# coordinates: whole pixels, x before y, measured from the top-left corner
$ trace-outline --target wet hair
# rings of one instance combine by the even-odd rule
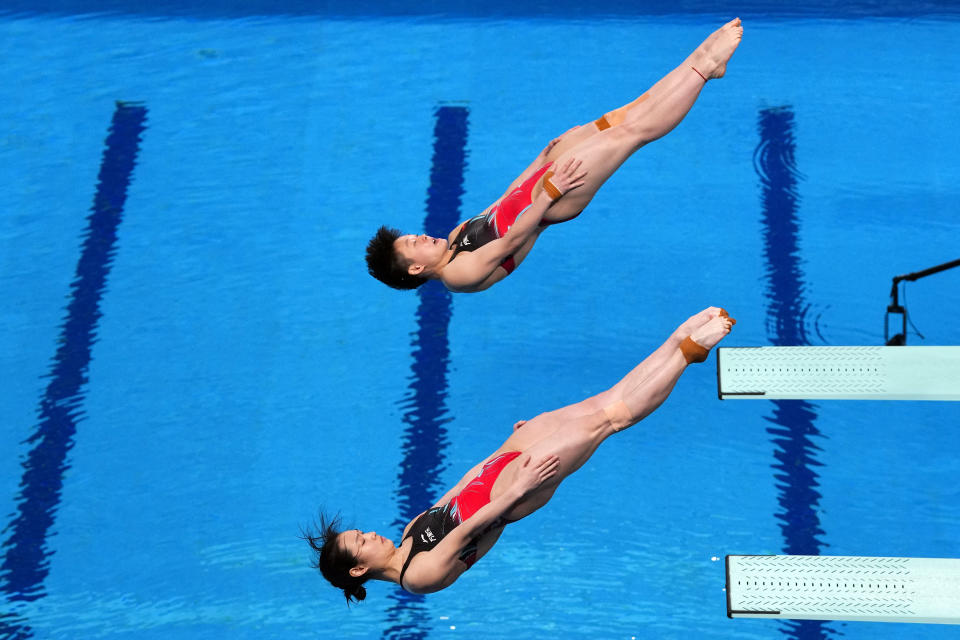
[[[382,225],[368,244],[366,250],[366,260],[369,272],[372,276],[391,287],[397,289],[405,290],[418,288],[429,279],[408,273],[406,266],[401,264],[400,259],[396,252],[394,243],[401,234],[400,230]]]
[[[325,579],[333,586],[343,591],[348,605],[353,601],[359,602],[365,599],[366,591],[363,584],[371,578],[350,576],[349,570],[357,565],[357,559],[336,542],[340,532],[340,515],[328,519],[321,511],[319,524],[301,532],[301,538],[307,541],[314,554],[311,566],[319,570]]]

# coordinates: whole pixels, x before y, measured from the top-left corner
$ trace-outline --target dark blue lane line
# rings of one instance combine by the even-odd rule
[[[435,280],[418,288],[417,330],[412,335],[412,373],[406,396],[400,403],[406,427],[402,439],[403,456],[396,495],[399,512],[393,523],[400,532],[407,523],[442,496],[445,488],[439,478],[446,467],[443,453],[448,443],[446,425],[451,419],[446,405],[450,356],[448,340],[448,328],[452,312],[451,293]],[[435,140],[424,227],[426,234],[443,237],[459,223],[466,159],[467,125],[468,110],[463,107],[444,106],[437,109],[434,136]],[[427,638],[433,627],[423,597],[395,589],[388,596],[392,601],[386,613],[386,623],[382,636],[391,640]]]
[[[117,103],[106,140],[97,186],[69,299],[46,389],[38,409],[39,420],[35,431],[25,442],[33,446],[22,463],[23,473],[16,502],[15,518],[4,529],[3,560],[0,566],[0,590],[8,602],[36,600],[44,596],[43,583],[49,571],[51,551],[46,544],[61,498],[64,472],[70,467],[67,455],[73,444],[78,422],[83,416],[83,404],[91,354],[101,313],[100,303],[111,267],[127,192],[136,160],[141,134],[145,128],[146,108],[139,103]],[[13,624],[8,617],[6,626],[0,618],[0,635],[7,633],[7,637],[30,637],[29,629]]]
[[[799,226],[798,174],[795,158],[794,114],[788,106],[761,110],[759,117],[760,142],[754,153],[754,167],[760,178],[762,195],[764,251],[766,260],[767,333],[771,344],[779,346],[809,344],[804,321],[807,304],[804,299],[805,285],[798,238]],[[817,468],[823,465],[815,458],[820,447],[815,442],[822,436],[816,426],[817,406],[802,400],[775,400],[773,404],[773,416],[764,418],[773,424],[767,431],[776,447],[774,468],[780,510],[776,515],[784,539],[783,552],[787,554],[818,555],[825,544],[818,514],[820,498]],[[812,640],[828,637],[835,632],[820,621],[791,621],[784,622],[781,632],[797,640]]]
[[[136,15],[164,18],[188,17],[206,19],[239,18],[247,16],[314,16],[324,18],[372,19],[395,18],[496,20],[511,18],[595,21],[610,17],[651,16],[664,15],[701,17],[705,14],[722,19],[740,15],[746,22],[753,19],[911,17],[927,16],[948,19],[960,15],[960,8],[954,0],[808,0],[802,3],[783,2],[779,0],[648,0],[608,0],[601,4],[584,3],[580,0],[554,0],[550,2],[519,2],[511,0],[422,0],[416,3],[405,0],[246,0],[240,3],[233,0],[154,0],[150,2],[131,2],[127,0],[5,0],[0,13],[34,15],[42,14],[92,16],[99,14]]]

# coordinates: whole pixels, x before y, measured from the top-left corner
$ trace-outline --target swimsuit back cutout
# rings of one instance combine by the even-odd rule
[[[399,584],[403,588],[403,577],[413,557],[420,552],[431,550],[453,529],[490,501],[490,492],[497,478],[507,464],[520,455],[520,452],[506,452],[487,462],[476,477],[469,482],[448,504],[434,507],[419,516],[413,523],[404,539],[412,536],[412,546],[401,570]],[[494,528],[501,527],[513,521],[502,518],[498,518],[471,540],[458,556],[469,568],[477,561],[477,547],[479,539]]]

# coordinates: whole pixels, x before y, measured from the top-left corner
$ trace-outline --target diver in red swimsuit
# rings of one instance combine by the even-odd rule
[[[321,518],[320,531],[304,535],[316,554],[315,565],[332,585],[342,590],[347,600],[363,600],[366,595],[365,582],[370,579],[392,582],[413,593],[430,593],[448,587],[494,546],[507,524],[527,516],[546,504],[562,480],[582,466],[605,439],[643,419],[664,402],[688,364],[705,360],[709,350],[728,334],[734,322],[721,308],[711,307],[689,318],[653,353],[610,389],[576,404],[541,414],[518,426],[498,449],[469,471],[454,488],[406,526],[399,545],[375,533],[356,530],[338,531],[337,522]]]
[[[706,81],[724,76],[727,63],[742,38],[741,20],[735,19],[713,33],[681,64],[634,101],[605,114],[595,121],[572,129],[550,143],[494,204],[481,214],[459,225],[443,239],[422,235],[403,235],[396,229],[381,227],[367,246],[367,263],[370,274],[396,289],[413,289],[432,279],[439,279],[451,291],[472,292],[484,290],[505,277],[526,257],[546,225],[567,221],[578,215],[589,203],[606,180],[638,149],[670,132],[684,117],[696,100]],[[478,236],[484,242],[475,244],[468,228],[479,227],[481,219],[493,220],[497,210],[511,207],[510,198],[518,198],[521,216],[497,232]],[[552,163],[555,176],[547,169]]]
[[[491,241],[505,237],[517,219],[532,206],[532,192],[535,185],[548,171],[554,163],[548,162],[529,178],[502,198],[486,212],[472,218],[458,227],[459,231],[450,245],[452,249],[450,260],[455,259],[459,252],[471,252]],[[516,268],[516,260],[512,254],[502,260],[499,265],[509,274]],[[538,226],[542,228],[552,223],[542,220]]]

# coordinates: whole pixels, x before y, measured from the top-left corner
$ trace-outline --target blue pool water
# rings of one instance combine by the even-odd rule
[[[663,408],[629,432],[608,441],[544,509],[507,529],[498,546],[451,588],[423,599],[371,582],[367,601],[352,609],[312,571],[299,531],[324,505],[352,524],[397,538],[404,523],[501,443],[516,420],[575,401],[614,383],[689,314],[721,303],[740,320],[727,344],[882,344],[891,277],[956,259],[960,204],[955,49],[960,30],[954,6],[815,3],[791,12],[749,2],[745,36],[724,80],[710,85],[678,130],[632,157],[577,221],[548,231],[515,276],[480,295],[392,292],[366,275],[361,252],[371,232],[385,221],[415,232],[478,212],[497,196],[551,137],[637,96],[734,11],[653,3],[646,12],[621,2],[595,16],[571,4],[452,5],[448,15],[414,14],[400,5],[244,5],[161,2],[136,7],[102,2],[5,3],[0,23],[3,63],[0,217],[0,372],[0,512],[3,516],[0,633],[9,638],[292,638],[947,638],[952,627],[726,619],[722,556],[735,552],[959,557],[958,407],[950,403],[719,402],[712,364],[688,370]],[[960,344],[960,268],[906,285],[912,344]]]

